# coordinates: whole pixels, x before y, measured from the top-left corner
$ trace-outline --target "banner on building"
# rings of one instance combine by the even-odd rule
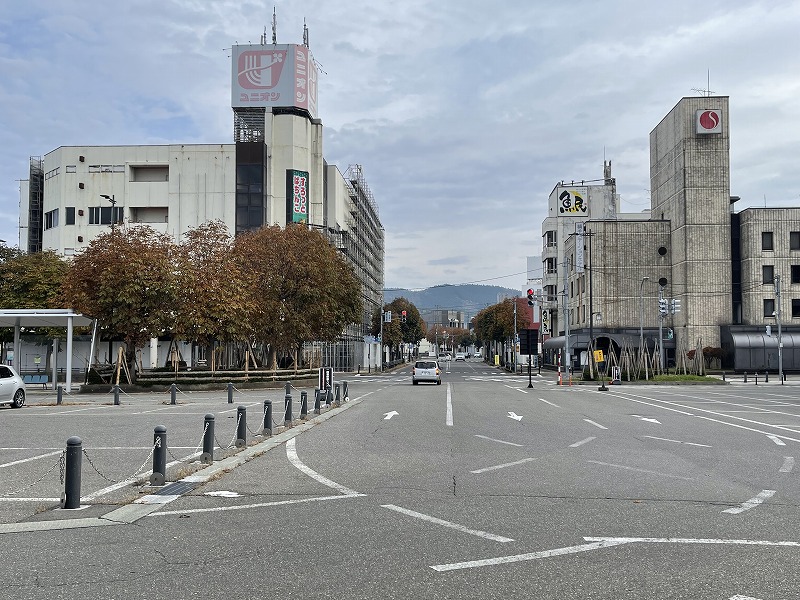
[[[556,189],[558,204],[558,216],[589,217],[589,194],[588,187],[576,187],[558,186]]]
[[[585,265],[584,260],[584,222],[576,222],[575,227],[575,269],[577,273],[583,273]]]
[[[287,208],[287,223],[308,223],[308,196],[309,184],[308,186],[309,173],[305,171],[291,170],[287,170],[287,186],[286,190]]]

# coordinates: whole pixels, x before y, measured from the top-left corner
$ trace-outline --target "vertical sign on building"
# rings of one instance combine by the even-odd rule
[[[541,333],[544,335],[550,335],[550,310],[546,309],[543,309],[541,315]]]
[[[287,183],[286,194],[287,202],[286,223],[308,223],[308,191],[309,187],[308,183],[309,173],[305,171],[293,170],[287,170]]]
[[[584,223],[581,221],[575,223],[575,269],[577,273],[583,273],[585,264],[584,261]]]

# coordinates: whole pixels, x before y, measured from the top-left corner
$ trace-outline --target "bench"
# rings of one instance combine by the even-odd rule
[[[50,381],[48,375],[29,375],[23,375],[23,380],[25,384],[42,384],[45,389]]]

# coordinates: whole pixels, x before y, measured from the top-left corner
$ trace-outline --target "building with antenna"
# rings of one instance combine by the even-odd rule
[[[378,207],[361,165],[351,165],[343,171],[323,158],[323,125],[318,112],[318,70],[308,43],[308,30],[304,24],[303,44],[276,44],[276,20],[273,14],[272,43],[268,43],[266,29],[259,44],[235,45],[231,48],[231,106],[233,114],[232,143],[135,146],[62,146],[31,160],[29,179],[21,184],[20,246],[33,253],[47,248],[67,257],[87,246],[95,236],[120,222],[130,226],[146,225],[179,241],[188,230],[211,220],[224,221],[231,233],[238,234],[265,226],[298,223],[320,230],[351,264],[361,282],[365,308],[362,322],[347,330],[340,343],[324,348],[326,364],[345,370],[367,365],[366,356],[378,357],[379,351],[365,346],[372,314],[382,306],[384,275],[384,230],[379,217]],[[159,357],[151,356],[150,365],[156,365]]]

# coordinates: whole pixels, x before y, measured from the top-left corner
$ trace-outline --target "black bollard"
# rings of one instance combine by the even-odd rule
[[[768,383],[769,381],[769,375],[768,371],[765,371],[764,383]]]
[[[758,385],[758,376],[757,371],[754,376],[755,376],[755,385]]]
[[[334,384],[335,392],[335,402],[336,406],[340,406],[341,404],[341,386],[338,382]]]
[[[215,418],[213,414],[206,414],[204,419],[205,421],[203,441],[203,452],[200,458],[202,463],[207,464],[212,464],[214,460],[214,426]]]
[[[265,436],[272,436],[273,432],[272,401],[270,400],[264,400],[264,417],[263,428]]]
[[[120,392],[119,385],[114,385],[113,389],[114,399],[113,404],[116,406],[120,405],[120,396],[119,398]]]
[[[301,395],[301,399],[300,420],[308,420],[308,409],[307,392],[302,390]]]
[[[285,387],[285,395],[287,396],[291,395],[291,390],[292,386],[290,382],[286,382]]]
[[[62,500],[62,508],[67,509],[80,509],[81,466],[82,456],[82,441],[80,437],[73,436],[68,439],[66,451],[65,464],[64,492]]]
[[[317,414],[321,414],[321,393],[319,388],[315,388],[315,398],[314,413]]]
[[[167,430],[165,426],[159,425],[154,428],[154,441],[153,462],[152,473],[150,477],[150,484],[156,486],[163,486],[165,482],[166,470],[167,444]]]
[[[228,403],[231,404],[233,403],[233,391],[234,387],[232,382],[227,383],[227,391]]]
[[[61,405],[63,401],[63,387],[59,385],[57,389],[57,405]]]
[[[176,405],[176,397],[177,387],[175,383],[172,383],[170,387],[171,405]]]
[[[243,448],[247,446],[246,435],[246,406],[237,406],[237,421],[236,448]]]
[[[332,404],[333,400],[332,391],[330,387],[326,387],[325,392],[325,399],[326,407],[328,407]]]
[[[342,383],[343,389],[342,388],[343,397],[343,401],[348,403],[349,399],[349,385],[347,381],[343,381]]]
[[[747,372],[744,372],[743,377],[743,382],[746,383],[747,383]]]
[[[293,418],[292,415],[292,396],[288,393],[285,397],[284,427],[291,427]]]
[[[723,370],[722,375],[722,381],[726,381],[726,374]]]

